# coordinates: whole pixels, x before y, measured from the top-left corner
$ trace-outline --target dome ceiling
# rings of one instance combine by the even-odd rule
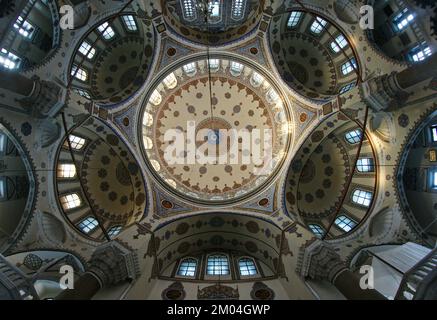
[[[172,29],[189,40],[203,44],[214,45],[220,45],[234,41],[251,32],[258,24],[262,16],[262,12],[264,4],[264,0],[259,1],[255,0],[210,1],[210,9],[211,15],[208,19],[209,23],[205,23],[205,16],[202,10],[198,5],[198,1],[190,0],[178,0],[162,1],[163,13],[167,23]]]
[[[360,206],[353,202],[353,195],[356,190],[368,191],[373,194],[376,186],[376,168],[373,148],[367,136],[365,138],[358,158],[373,163],[368,167],[358,164],[350,184],[348,182],[359,147],[359,139],[348,140],[350,133],[361,132],[357,124],[341,114],[337,114],[330,117],[314,131],[297,153],[290,167],[287,177],[285,191],[286,206],[288,213],[302,221],[308,226],[313,225],[319,226],[325,231],[329,228],[328,239],[344,236],[346,232],[335,225],[330,228],[330,224],[336,216],[346,216],[354,221],[354,227],[366,219],[368,210],[371,206],[372,200],[365,206]],[[341,201],[346,194],[345,202]]]
[[[102,239],[103,235],[99,227],[87,232],[80,227],[81,222],[88,217],[93,217],[95,213],[107,231],[112,229],[121,228],[118,232],[142,218],[146,209],[146,193],[144,180],[137,162],[122,141],[105,126],[97,120],[90,120],[80,127],[76,128],[71,134],[72,146],[77,167],[85,190],[81,189],[78,179],[78,175],[75,168],[70,167],[73,163],[66,138],[59,152],[57,164],[57,187],[61,206],[67,218],[77,230],[95,239]],[[65,207],[63,197],[75,194],[80,198],[76,206]],[[86,202],[86,197],[90,200],[92,211]]]
[[[30,216],[30,211],[34,200],[35,188],[34,178],[29,161],[25,155],[22,148],[12,134],[0,122],[0,170],[1,174],[0,179],[0,253],[4,253],[9,248],[13,242],[23,231]]]
[[[84,38],[77,49],[71,67],[72,87],[82,95],[89,97],[98,103],[107,105],[118,103],[132,96],[144,83],[150,68],[153,57],[154,37],[153,25],[149,21],[144,21],[132,14],[127,14],[109,20],[103,21]]]
[[[207,202],[235,200],[253,191],[268,181],[279,167],[287,151],[289,140],[289,116],[286,111],[283,99],[268,77],[247,64],[226,59],[212,58],[210,62],[211,72],[211,82],[209,78],[207,60],[202,59],[188,63],[164,75],[163,81],[154,88],[145,103],[142,132],[145,153],[149,163],[156,176],[170,189],[199,201]],[[174,137],[168,139],[167,135],[172,129],[176,135],[182,134],[182,145],[186,141],[187,149],[172,150],[181,142]],[[268,157],[264,158],[271,151],[273,156],[271,172],[261,172],[262,168],[268,168]],[[271,132],[273,148],[266,147],[265,140]],[[200,154],[210,155],[211,159],[206,163],[199,159]],[[187,148],[191,143],[190,139],[196,139],[196,150]],[[250,160],[255,159],[258,155],[263,158],[258,163]],[[242,162],[243,156],[250,158],[248,163]],[[219,164],[214,162],[219,157],[224,157]],[[169,149],[173,158],[167,159]],[[211,97],[209,91],[211,85]]]
[[[328,100],[342,92],[343,88],[349,84],[354,85],[357,80],[357,74],[351,66],[345,70],[343,66],[350,60],[354,58],[356,71],[360,70],[358,60],[346,36],[336,25],[324,18],[311,13],[307,13],[300,11],[292,11],[291,13],[279,15],[273,19],[270,25],[270,43],[273,56],[279,72],[289,86],[305,97],[318,100]]]

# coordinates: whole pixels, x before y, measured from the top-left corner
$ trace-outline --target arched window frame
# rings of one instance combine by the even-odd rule
[[[373,192],[363,189],[357,188],[352,191],[351,195],[351,199],[352,203],[358,206],[365,208],[369,208],[372,202],[373,198]]]
[[[211,253],[206,256],[206,260],[205,277],[210,278],[215,278],[219,277],[224,278],[230,278],[231,276],[231,271],[230,258],[228,254],[221,252],[213,252],[215,253]],[[210,258],[214,256],[221,256],[226,258],[227,268],[227,273],[225,274],[211,274],[209,273],[211,269],[210,266]],[[217,265],[218,264],[214,264],[211,266],[213,271]],[[223,268],[223,263],[219,264],[221,271]]]
[[[176,271],[176,277],[187,278],[196,278],[198,274],[199,266],[199,261],[197,258],[190,256],[180,259]],[[184,263],[188,263],[188,265],[185,270],[181,273],[181,267],[183,267]],[[193,268],[192,263],[194,260],[194,270],[192,270]],[[183,273],[185,274],[180,274]]]
[[[237,261],[238,273],[241,278],[246,278],[257,277],[261,274],[254,258],[247,256],[240,256]],[[242,271],[242,264],[241,266],[242,260],[250,260],[253,267],[253,268],[246,263],[244,267],[248,269],[246,271],[249,273],[247,274],[243,274]],[[255,273],[251,273],[254,269]]]

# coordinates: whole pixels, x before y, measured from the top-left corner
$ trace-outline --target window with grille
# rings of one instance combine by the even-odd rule
[[[112,227],[107,231],[108,235],[111,239],[115,237],[120,234],[120,233],[122,230],[122,226],[114,226]]]
[[[189,74],[194,74],[196,71],[196,63],[194,62],[190,63],[189,63],[183,66],[183,69],[186,74],[191,75]]]
[[[230,67],[231,72],[235,74],[236,75],[241,73],[243,69],[243,65],[237,62],[232,61]]]
[[[231,15],[234,20],[239,20],[244,16],[245,2],[247,0],[233,0],[232,5],[231,11]]]
[[[69,135],[70,145],[71,143],[71,148],[78,151],[82,149],[85,145],[86,141],[84,138],[79,137],[75,135]],[[65,146],[68,147],[68,143],[66,142]]]
[[[347,232],[351,231],[357,224],[355,221],[344,215],[341,215],[337,217],[335,221],[335,225],[344,231]]]
[[[75,165],[71,164],[61,164],[59,165],[58,166],[58,177],[63,178],[74,178],[76,175],[76,169]]]
[[[296,27],[299,23],[303,15],[303,12],[299,11],[292,11],[290,14],[287,24],[287,27],[290,28]]]
[[[341,34],[335,38],[335,41],[331,42],[331,48],[335,53],[339,53],[340,51],[348,46],[348,43],[345,37]]]
[[[319,17],[317,17],[312,24],[310,28],[310,31],[315,34],[321,34],[324,30],[327,24],[327,21]]]
[[[341,70],[342,74],[346,76],[347,75],[351,73],[355,70],[357,69],[357,64],[355,58],[353,58],[343,64],[341,67]]]
[[[411,14],[407,8],[404,8],[399,14],[394,17],[393,22],[394,25],[396,30],[398,31],[402,31],[403,30],[414,21],[414,16],[412,13]]]
[[[88,59],[92,59],[95,55],[96,51],[88,42],[84,41],[80,46],[79,48],[79,52],[83,55],[87,57]]]
[[[160,93],[156,90],[154,90],[151,95],[149,101],[151,103],[154,105],[159,105],[161,103],[162,99],[162,97]]]
[[[310,224],[308,225],[310,229],[315,236],[319,238],[322,238],[325,233],[325,231],[320,225],[316,224]]]
[[[16,29],[19,34],[26,38],[31,39],[33,36],[35,29],[35,27],[21,16],[19,16],[14,24],[14,28]]]
[[[7,69],[16,69],[19,67],[21,60],[18,56],[14,54],[3,48],[0,51],[0,65]]]
[[[113,28],[110,26],[108,22],[106,22],[104,23],[98,27],[98,30],[102,35],[105,40],[109,40],[113,38],[115,36],[115,32]]]
[[[133,16],[131,15],[125,15],[123,16],[122,17],[123,21],[129,31],[137,31],[138,29],[137,25]]]
[[[186,258],[181,261],[181,262],[178,269],[177,275],[181,276],[190,277],[195,277],[196,273],[197,265],[197,260],[193,258]]]
[[[81,200],[77,193],[73,193],[61,197],[60,200],[61,204],[64,209],[65,210],[69,210],[80,206],[81,204]]]
[[[368,191],[357,189],[353,192],[352,199],[352,201],[357,204],[362,206],[369,207],[371,203],[372,199],[372,193]]]
[[[228,275],[230,272],[228,259],[226,255],[209,255],[207,261],[207,275]]]
[[[430,47],[425,43],[420,46],[415,48],[410,51],[410,56],[413,62],[420,62],[432,55],[432,52]]]
[[[374,162],[373,158],[359,158],[357,162],[357,170],[360,172],[374,172]]]
[[[80,68],[76,65],[73,65],[72,68],[71,72],[71,76],[73,76],[77,79],[84,82],[88,79],[88,74],[86,70],[82,68]]]
[[[180,0],[184,19],[188,21],[192,21],[196,19],[197,17],[196,7],[195,4],[195,0]]]
[[[353,144],[359,143],[361,139],[362,133],[363,132],[359,129],[354,130],[350,131],[349,132],[345,134],[345,138],[348,143]]]
[[[251,79],[253,81],[251,81],[253,86],[256,87],[260,86],[264,81],[264,77],[259,74],[260,73],[254,72]]]
[[[250,276],[255,275],[258,273],[257,270],[254,260],[250,258],[241,258],[238,263],[239,265],[240,275],[243,276]]]
[[[355,87],[355,83],[350,83],[344,86],[340,89],[340,94],[343,94],[349,91]]]
[[[87,217],[78,224],[78,228],[83,232],[87,234],[93,231],[98,225],[98,221],[93,217]]]
[[[172,74],[171,72],[166,78],[164,78],[163,82],[167,88],[172,89],[176,87],[177,85],[177,79],[173,72]]]
[[[220,0],[210,0],[209,3],[209,8],[210,16],[213,18],[217,18],[219,17],[221,13]]]

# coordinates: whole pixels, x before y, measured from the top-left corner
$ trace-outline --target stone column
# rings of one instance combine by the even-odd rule
[[[19,95],[27,97],[31,95],[35,85],[35,81],[28,78],[20,74],[15,72],[5,71],[0,69],[0,88],[13,92]]]
[[[22,97],[18,101],[23,108],[29,111],[32,116],[39,117],[46,117],[56,106],[60,106],[63,104],[62,99],[62,88],[58,85],[50,81],[45,81],[35,77],[30,79],[16,72],[4,71],[0,70],[0,88],[10,91]]]
[[[117,242],[112,241],[96,249],[90,260],[88,270],[74,283],[74,289],[66,289],[55,299],[59,300],[89,300],[102,288],[118,284],[125,281],[137,279],[140,275],[136,253]]]
[[[354,300],[387,300],[384,296],[374,289],[361,289],[360,284],[359,286],[360,279],[347,268],[337,253],[325,243],[321,241],[316,241],[306,248],[304,254],[304,259],[300,274],[305,278],[310,278],[314,280],[323,280],[331,282],[347,299]]]
[[[361,92],[364,99],[375,111],[398,109],[408,98],[407,90],[412,87],[426,80],[437,76],[437,54],[434,55],[424,61],[424,62],[412,65],[408,68],[400,72],[394,72],[391,74],[377,77],[363,83],[361,87]]]
[[[398,84],[401,89],[406,89],[426,80],[437,76],[437,54],[433,54],[430,58],[426,59],[423,63],[415,64],[397,74],[396,79]]]

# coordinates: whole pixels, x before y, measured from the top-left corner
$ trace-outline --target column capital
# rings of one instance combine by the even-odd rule
[[[369,80],[365,82],[361,85],[361,93],[365,101],[370,107],[376,111],[381,111],[393,108],[399,107],[403,101],[407,100],[408,92],[404,91],[398,82],[398,72],[393,72],[393,73],[380,76]]]
[[[319,240],[314,242],[305,248],[301,270],[301,276],[305,278],[308,277],[315,280],[326,280],[332,283],[337,275],[342,271],[347,269],[340,257],[328,244]]]
[[[96,276],[101,282],[101,287],[113,285],[131,279],[136,279],[140,276],[140,272],[138,262],[138,258],[136,252],[131,250],[123,245],[116,241],[111,241],[97,248],[90,259],[89,264],[88,272]]]
[[[32,116],[48,116],[51,111],[55,109],[54,107],[60,106],[63,104],[62,99],[62,88],[58,85],[51,81],[45,81],[40,79],[34,76],[31,80],[33,81],[33,88],[30,94],[26,97],[19,100],[20,104],[31,112]]]

